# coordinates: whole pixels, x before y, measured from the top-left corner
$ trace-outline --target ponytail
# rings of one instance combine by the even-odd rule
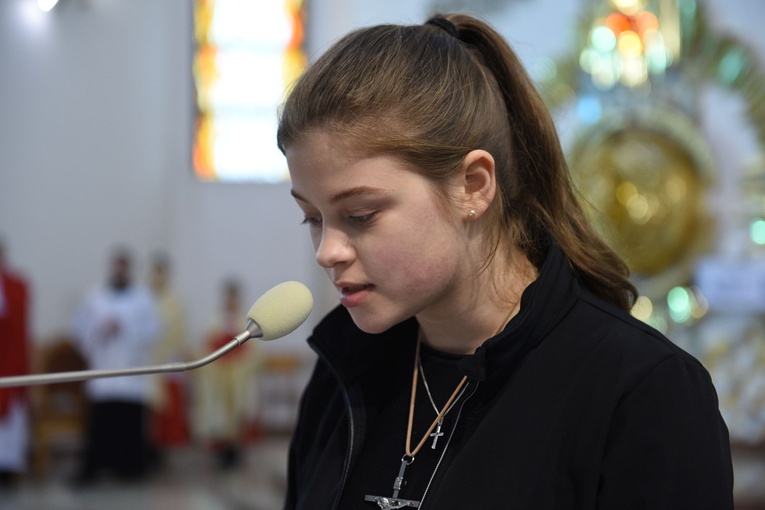
[[[551,115],[517,56],[499,34],[484,23],[466,15],[449,15],[444,18],[453,24],[460,40],[470,48],[495,77],[505,104],[511,141],[511,179],[505,181],[509,186],[500,185],[506,212],[515,218],[518,225],[515,242],[531,261],[539,266],[546,250],[549,235],[558,243],[570,261],[579,280],[589,291],[629,311],[637,295],[636,287],[629,281],[629,271],[626,265],[592,228],[576,198],[569,171]]]

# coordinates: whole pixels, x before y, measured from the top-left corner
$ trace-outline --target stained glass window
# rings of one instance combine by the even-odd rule
[[[304,8],[302,0],[245,1],[239,0],[194,0],[195,51],[194,70],[198,109],[195,126],[193,160],[195,173],[200,180],[235,182],[277,182],[287,179],[286,162],[276,146],[277,109],[286,89],[304,69],[306,60],[303,48]]]

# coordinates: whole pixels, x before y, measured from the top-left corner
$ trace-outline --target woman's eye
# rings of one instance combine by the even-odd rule
[[[359,225],[363,225],[369,223],[374,217],[376,213],[369,213],[369,214],[354,216],[349,216],[349,221],[355,224]]]
[[[320,226],[322,222],[322,220],[320,216],[312,216],[306,215],[301,223],[302,224],[312,226]]]

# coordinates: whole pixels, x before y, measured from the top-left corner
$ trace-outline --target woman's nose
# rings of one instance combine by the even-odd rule
[[[338,230],[330,228],[326,228],[322,232],[321,236],[316,247],[316,259],[318,264],[322,267],[328,269],[333,267],[339,264],[346,263],[352,260],[354,256],[354,250],[350,244],[348,236]]]

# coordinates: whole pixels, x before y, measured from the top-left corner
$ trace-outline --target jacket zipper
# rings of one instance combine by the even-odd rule
[[[355,438],[355,425],[349,391],[333,364],[330,362],[317,346],[314,347],[316,351],[325,364],[329,367],[336,379],[341,389],[348,416],[348,422],[349,432],[347,453],[345,457],[343,471],[338,490],[334,502],[332,506],[332,510],[336,510],[339,505],[340,499],[349,475],[352,456],[354,450]]]
[[[341,385],[348,416],[349,436],[347,453],[345,458],[343,471],[340,483],[332,509],[335,510],[338,508],[341,496],[349,474],[351,461],[353,453],[355,441],[355,426],[349,392],[342,383]]]
[[[419,508],[422,509],[427,495],[439,469],[441,464],[444,459],[460,420],[463,409],[469,399],[474,395],[478,388],[480,381],[475,380],[475,386],[462,402],[459,408],[455,422],[450,433],[443,451],[433,472],[428,483],[421,499]]]
[[[325,363],[331,370],[338,382],[342,392],[348,416],[349,433],[347,454],[344,460],[344,465],[339,487],[334,502],[332,506],[332,510],[337,510],[350,470],[351,461],[354,449],[355,439],[355,424],[348,389],[342,380],[335,368],[320,351],[316,349],[318,353]],[[420,503],[422,505],[448,449],[458,424],[465,405],[478,389],[479,381],[476,381],[475,386],[462,402],[461,404],[453,427],[441,456],[427,485]]]

